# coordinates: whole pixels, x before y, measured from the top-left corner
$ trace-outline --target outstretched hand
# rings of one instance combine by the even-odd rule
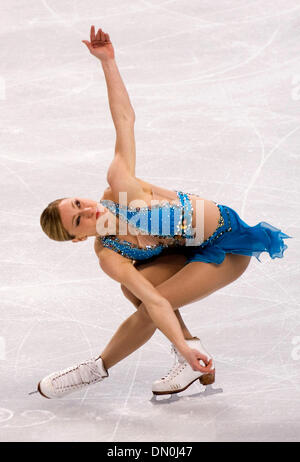
[[[93,55],[102,61],[105,61],[110,59],[114,59],[114,49],[110,40],[109,34],[102,31],[102,29],[98,29],[97,35],[95,32],[95,28],[92,24],[90,31],[90,42],[86,40],[81,40],[87,47],[92,55]]]
[[[208,360],[208,358],[195,349],[188,348],[183,352],[182,353],[185,358],[188,362],[194,371],[199,371],[205,373],[211,373],[215,370],[213,369],[212,368],[212,359]],[[201,361],[203,365],[201,365],[200,361]]]

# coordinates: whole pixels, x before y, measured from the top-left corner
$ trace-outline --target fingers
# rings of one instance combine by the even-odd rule
[[[198,363],[193,366],[193,370],[196,371],[200,370],[198,371],[205,373],[209,373],[213,371],[212,366],[212,360],[210,360],[206,366],[202,366]]]
[[[212,359],[208,360],[208,358],[204,355],[199,352],[200,351],[194,350],[196,360],[192,367],[194,368],[192,369],[196,371],[198,370],[201,372],[207,373],[212,371]]]
[[[95,29],[94,25],[91,26],[90,36],[90,40],[91,44],[93,40],[94,41],[96,39],[95,34]]]
[[[206,372],[210,372],[210,371],[212,368],[212,360],[211,358],[208,362],[208,358],[202,356],[202,358],[203,366],[200,361],[200,367]],[[205,359],[205,360],[203,359],[204,357]]]
[[[197,350],[194,350],[196,357],[198,360],[202,360],[204,364],[207,364],[208,363],[208,359],[207,356],[204,355]]]
[[[96,40],[99,40],[101,42],[105,42],[106,38],[105,35],[108,35],[104,33],[102,29],[98,29],[97,35],[96,36]]]
[[[205,372],[211,372],[215,369],[212,369],[212,359],[210,359],[207,365],[205,366],[207,367],[200,366],[204,373]]]
[[[91,45],[97,44],[96,43],[96,42],[100,42],[111,43],[110,40],[109,34],[103,32],[103,31],[100,27],[98,30],[96,35],[95,33],[95,29],[94,25],[91,26],[90,35],[90,39]]]
[[[96,40],[103,42],[105,41],[105,34],[102,30],[100,27],[100,30],[99,28],[96,36]]]
[[[91,45],[88,41],[82,40],[82,42],[86,45],[89,50],[91,50]]]

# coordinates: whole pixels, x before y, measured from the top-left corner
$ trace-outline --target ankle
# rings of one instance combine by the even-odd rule
[[[107,368],[102,356],[100,354],[96,359],[96,361],[100,359],[102,360],[102,364],[104,369],[105,369],[106,372],[108,372],[108,368]]]

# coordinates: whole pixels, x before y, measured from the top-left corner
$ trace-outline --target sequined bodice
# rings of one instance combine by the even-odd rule
[[[122,240],[115,235],[98,236],[98,238],[103,246],[107,247],[128,258],[135,260],[144,260],[160,254],[165,247],[170,247],[181,246],[185,244],[185,240],[194,238],[192,231],[192,215],[193,211],[190,199],[187,194],[180,191],[175,191],[180,200],[180,204],[171,203],[166,200],[159,204],[145,207],[133,207],[122,205],[110,200],[100,200],[100,203],[109,210],[122,221],[127,223],[129,231],[139,235],[137,240],[140,244],[144,242],[146,245],[142,247],[126,240]]]

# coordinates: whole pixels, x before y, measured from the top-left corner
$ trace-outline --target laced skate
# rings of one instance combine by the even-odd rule
[[[90,385],[95,384],[101,381],[105,378],[109,376],[108,372],[105,368],[101,358],[93,358],[91,359],[76,365],[51,374],[42,379],[38,384],[37,391],[46,398],[61,398],[71,393]]]
[[[191,384],[197,380],[199,380],[202,385],[208,385],[214,383],[215,379],[215,374],[214,365],[212,362],[212,372],[208,373],[203,373],[199,371],[194,371],[187,361],[185,359],[178,351],[172,343],[171,351],[175,356],[173,366],[166,375],[152,384],[152,390],[153,394],[158,395],[178,393],[188,388]],[[208,352],[204,348],[199,339],[198,338],[185,341],[189,346],[197,350],[204,355],[208,357],[208,360],[212,359]],[[200,360],[201,365],[205,366],[205,364]]]

